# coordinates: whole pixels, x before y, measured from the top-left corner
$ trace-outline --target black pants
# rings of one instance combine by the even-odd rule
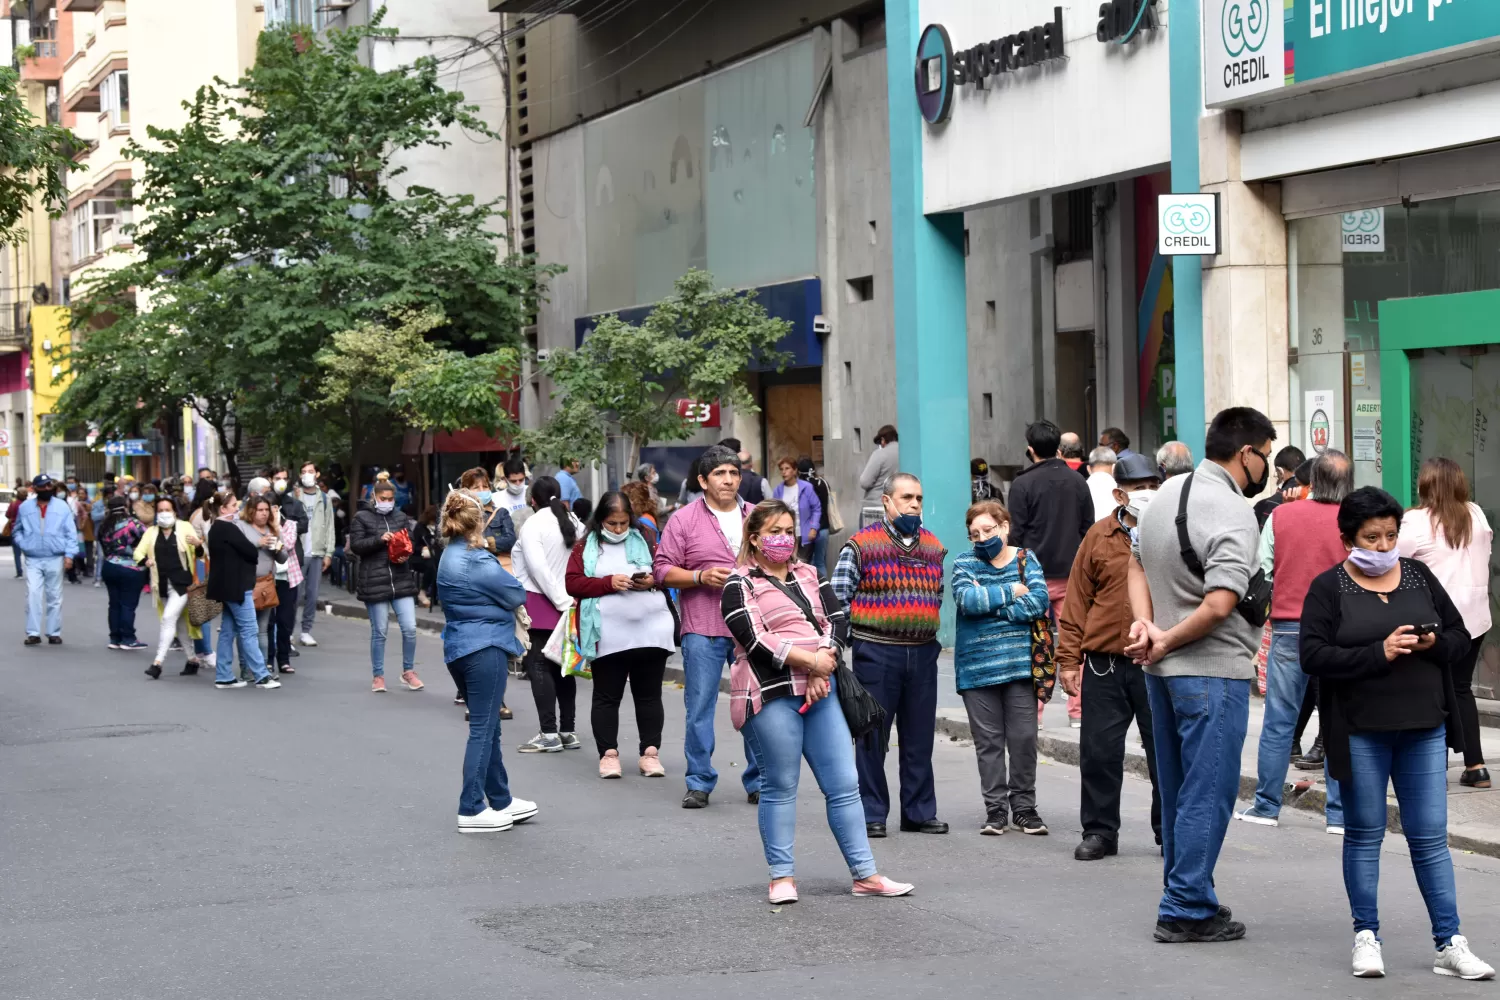
[[[1123,655],[1085,652],[1082,674],[1083,704],[1080,735],[1081,821],[1084,836],[1097,835],[1112,843],[1118,841],[1126,736],[1132,718],[1136,721],[1145,750],[1152,787],[1151,821],[1157,844],[1161,843],[1161,807],[1158,787],[1151,714],[1143,670]]]
[[[1484,639],[1482,635],[1473,639],[1469,651],[1452,665],[1452,673],[1457,702],[1457,711],[1465,745],[1464,754],[1466,768],[1485,764],[1481,741],[1477,707],[1472,689],[1473,676]]]
[[[1298,719],[1294,734],[1294,743],[1300,744],[1305,729],[1313,714],[1316,709],[1319,689],[1319,677],[1309,677],[1303,703],[1300,710]]]
[[[289,586],[287,581],[278,579],[275,583],[279,604],[272,612],[268,628],[268,648],[274,656],[275,667],[279,669],[289,665],[291,657],[291,637],[296,624],[300,601],[296,600],[301,588]]]
[[[527,670],[538,715],[540,733],[575,732],[576,678],[572,676],[562,677],[559,665],[550,661],[541,652],[551,635],[552,629],[529,629],[532,646],[526,658]]]
[[[591,724],[600,757],[608,750],[618,750],[619,712],[628,679],[634,704],[639,738],[639,752],[651,747],[660,748],[664,721],[662,686],[668,650],[659,648],[637,648],[603,656],[592,661],[593,690]]]

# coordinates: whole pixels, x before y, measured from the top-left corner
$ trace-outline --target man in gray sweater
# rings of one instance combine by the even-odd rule
[[[1238,793],[1241,754],[1247,728],[1250,687],[1260,632],[1236,610],[1258,568],[1258,537],[1254,512],[1246,500],[1265,491],[1275,431],[1267,416],[1251,408],[1230,408],[1216,414],[1205,436],[1205,459],[1190,476],[1178,476],[1165,483],[1140,518],[1128,579],[1133,622],[1126,653],[1144,666],[1153,727],[1162,810],[1164,886],[1154,939],[1171,943],[1239,940],[1246,931],[1217,900],[1212,876]],[[1186,533],[1202,572],[1188,568],[1176,522],[1184,488],[1188,490]]]
[[[859,478],[858,484],[863,493],[860,528],[883,519],[884,511],[882,497],[887,480],[899,470],[899,448],[896,427],[884,424],[877,432],[873,440],[876,447],[872,452]]]

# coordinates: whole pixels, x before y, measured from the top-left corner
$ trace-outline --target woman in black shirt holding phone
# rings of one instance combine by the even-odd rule
[[[1319,715],[1330,778],[1340,782],[1346,820],[1342,870],[1354,920],[1353,975],[1360,977],[1383,977],[1377,904],[1380,852],[1387,821],[1386,788],[1393,783],[1418,885],[1428,909],[1436,948],[1433,972],[1468,979],[1492,979],[1496,971],[1473,954],[1459,931],[1455,882],[1447,837],[1447,751],[1463,748],[1451,668],[1471,644],[1461,616],[1439,582],[1422,562],[1400,558],[1396,543],[1404,509],[1385,491],[1367,486],[1351,493],[1340,505],[1337,524],[1350,557],[1314,579],[1302,610],[1300,647],[1303,671],[1320,679]]]

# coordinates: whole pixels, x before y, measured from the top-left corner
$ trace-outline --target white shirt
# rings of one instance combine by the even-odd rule
[[[631,649],[652,648],[674,650],[673,619],[666,603],[666,595],[660,590],[619,592],[600,598],[599,608],[601,617],[597,655],[601,657]],[[603,578],[618,574],[634,575],[639,572],[650,572],[651,566],[632,565],[628,562],[625,544],[606,543],[601,544],[594,576]]]
[[[1492,627],[1489,594],[1489,568],[1491,560],[1493,532],[1481,508],[1471,502],[1467,505],[1471,516],[1471,537],[1468,545],[1460,549],[1450,548],[1441,529],[1426,508],[1415,508],[1407,511],[1402,520],[1398,543],[1401,555],[1421,561],[1431,569],[1461,615],[1471,638],[1478,638]]]
[[[709,508],[717,519],[722,530],[729,543],[731,550],[737,559],[742,544],[744,516],[740,510],[738,498],[736,498],[735,507],[728,511],[721,511],[708,504]]]
[[[571,551],[564,541],[559,523],[552,511],[545,509],[526,520],[518,534],[518,540],[512,555],[512,572],[527,591],[545,596],[557,610],[563,611],[572,606],[573,600],[565,590],[565,570]],[[584,530],[583,524],[570,514],[576,539],[582,537]]]
[[[1093,472],[1087,479],[1087,484],[1093,500],[1095,518],[1096,522],[1111,514],[1118,506],[1111,493],[1117,484],[1112,474],[1100,472]]]
[[[503,487],[499,490],[493,492],[493,497],[497,505],[506,510],[513,520],[518,512],[528,507],[526,494],[527,490],[523,488],[520,494],[512,494],[507,487]]]

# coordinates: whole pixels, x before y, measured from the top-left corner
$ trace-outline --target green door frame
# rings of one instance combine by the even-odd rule
[[[1382,414],[1382,481],[1385,489],[1407,506],[1412,504],[1413,463],[1412,446],[1412,399],[1410,351],[1428,348],[1448,348],[1500,343],[1500,290],[1483,291],[1387,300],[1380,302],[1380,357]]]

